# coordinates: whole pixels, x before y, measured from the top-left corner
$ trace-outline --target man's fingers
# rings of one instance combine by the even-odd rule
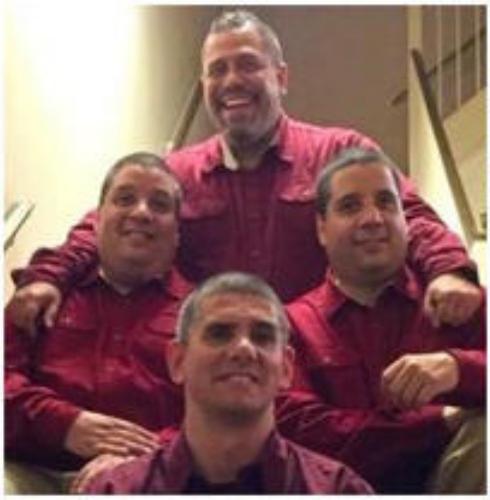
[[[95,477],[104,470],[113,468],[121,463],[131,459],[133,457],[125,458],[120,456],[106,455],[100,455],[86,464],[79,472],[73,481],[70,487],[70,493],[72,494],[83,493],[85,488],[92,480]]]
[[[44,316],[44,323],[48,329],[49,328],[53,327],[58,311],[59,307],[61,303],[61,296],[59,296],[51,302],[49,304],[45,311]]]
[[[432,293],[428,291],[425,295],[424,300],[424,304],[423,306],[425,313],[430,320],[433,326],[436,328],[440,325],[440,322],[437,309],[438,295],[436,292],[432,292]]]
[[[156,441],[157,439],[156,434],[139,425],[123,419],[113,418],[113,429],[120,429],[132,434],[139,436],[143,439],[149,441]]]

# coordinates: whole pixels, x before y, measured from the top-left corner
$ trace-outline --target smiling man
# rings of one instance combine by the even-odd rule
[[[192,281],[199,282],[218,272],[241,271],[257,274],[270,283],[283,301],[290,301],[322,281],[328,261],[315,232],[314,183],[319,170],[340,150],[349,146],[377,147],[371,139],[354,130],[337,127],[320,127],[290,118],[284,111],[283,99],[288,87],[288,69],[278,37],[272,28],[252,13],[244,10],[224,11],[212,22],[201,51],[201,78],[206,111],[219,132],[200,143],[172,152],[166,160],[180,181],[186,194],[181,213],[181,239],[176,262],[184,276]],[[458,237],[447,229],[430,207],[421,200],[409,180],[397,173],[401,188],[401,198],[409,229],[409,259],[430,284],[426,292],[426,309],[435,322],[462,323],[481,305],[481,295],[471,279],[475,280],[474,267]],[[31,329],[39,313],[49,325],[61,299],[60,290],[68,289],[97,257],[93,225],[97,213],[91,213],[73,229],[66,244],[54,250],[44,249],[36,254],[30,266],[15,277],[20,286],[12,301],[12,311],[19,326]]]
[[[55,324],[34,339],[17,331],[6,312],[5,398],[6,489],[8,493],[65,493],[72,473],[92,457],[108,453],[121,456],[136,455],[152,450],[157,446],[157,431],[166,426],[179,423],[182,416],[182,394],[168,376],[164,352],[174,332],[179,306],[191,287],[171,268],[178,241],[178,215],[182,196],[178,182],[159,157],[148,153],[137,153],[120,159],[107,174],[101,193],[96,228],[97,246],[101,263],[79,281],[66,296]]]
[[[138,493],[242,494],[283,493],[370,493],[371,489],[364,481],[343,465],[293,444],[283,438],[274,429],[274,399],[279,390],[288,388],[292,375],[293,352],[287,345],[288,325],[282,306],[272,290],[262,280],[250,275],[230,273],[210,278],[187,299],[181,311],[176,340],[169,351],[169,367],[173,380],[184,387],[185,401],[185,414],[182,432],[157,451],[101,472],[86,483],[81,492],[121,494]]]
[[[468,494],[485,492],[485,384],[486,354],[485,310],[484,305],[466,322],[458,327],[433,326],[423,309],[424,283],[407,262],[408,231],[400,199],[398,178],[393,163],[382,152],[360,148],[350,148],[341,152],[320,174],[317,186],[317,229],[319,240],[328,255],[331,266],[323,284],[287,306],[294,332],[293,340],[297,353],[300,386],[315,397],[284,412],[283,433],[319,451],[328,452],[353,467],[381,493],[453,493]]]

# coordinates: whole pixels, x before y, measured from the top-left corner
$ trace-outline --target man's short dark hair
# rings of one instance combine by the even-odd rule
[[[395,163],[384,153],[380,150],[370,148],[354,147],[350,147],[341,150],[321,171],[317,178],[315,206],[317,213],[322,217],[326,215],[331,196],[331,187],[332,179],[335,173],[348,167],[354,164],[358,164],[367,167],[374,164],[381,164],[387,167],[390,171],[393,177],[398,193],[400,193],[400,187],[399,170]]]
[[[268,301],[274,308],[277,315],[281,335],[281,339],[286,345],[289,335],[289,323],[282,304],[277,295],[267,283],[256,275],[238,272],[229,272],[215,275],[206,280],[188,296],[182,305],[179,314],[176,330],[176,340],[181,343],[188,343],[191,327],[200,316],[200,310],[203,300],[211,296],[231,293],[254,296]]]
[[[176,214],[179,213],[180,206],[182,199],[182,192],[180,184],[174,173],[169,168],[165,162],[160,156],[147,152],[137,152],[128,155],[118,160],[109,170],[104,179],[100,193],[99,202],[99,207],[102,205],[116,175],[125,167],[129,165],[137,165],[147,169],[151,169],[155,168],[160,170],[170,177],[175,183],[174,193]]]
[[[278,37],[274,30],[257,16],[251,12],[243,9],[223,11],[219,16],[212,21],[207,36],[213,34],[224,33],[244,28],[251,27],[260,35],[266,51],[273,63],[280,64],[284,62],[283,53],[281,45]]]

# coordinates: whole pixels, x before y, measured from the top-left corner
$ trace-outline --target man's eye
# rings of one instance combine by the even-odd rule
[[[391,193],[384,193],[379,196],[378,195],[377,203],[378,207],[382,209],[384,208],[389,209],[396,208],[397,206],[397,201],[395,196]]]
[[[253,328],[251,334],[251,339],[254,344],[261,347],[267,347],[275,345],[277,341],[278,336],[276,330],[273,326],[268,324],[258,325]]]
[[[114,197],[114,203],[119,206],[129,206],[133,203],[134,203],[135,198],[133,194],[129,193],[120,193]]]
[[[337,205],[338,212],[339,211],[346,214],[355,213],[360,207],[360,203],[356,200],[351,199],[347,199],[342,201]]]
[[[226,65],[222,63],[217,63],[208,67],[205,73],[205,76],[211,78],[218,78],[224,75],[226,71]]]
[[[263,66],[259,61],[253,58],[244,58],[239,60],[238,65],[238,69],[241,71],[249,73],[254,72],[260,70]]]
[[[207,342],[213,344],[221,344],[226,342],[230,339],[232,335],[232,331],[229,325],[219,324],[209,325],[206,329],[204,337]]]
[[[172,198],[166,197],[164,198],[152,199],[150,205],[153,210],[160,213],[165,213],[170,211],[173,210],[173,203],[171,199]]]

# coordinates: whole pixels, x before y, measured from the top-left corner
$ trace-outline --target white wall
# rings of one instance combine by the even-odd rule
[[[437,212],[450,228],[454,231],[465,241],[465,236],[443,162],[432,127],[413,63],[410,60],[408,77],[409,99],[409,152],[410,176],[416,184],[421,195]],[[452,132],[450,139],[464,145],[458,149],[464,152],[467,156],[472,157],[470,150],[476,153],[475,144],[481,142],[481,129],[485,133],[484,120],[478,120],[471,124],[465,123],[461,129],[456,125],[457,119],[449,125],[453,131],[457,129],[459,134],[465,134],[466,138],[458,137]],[[468,240],[467,244],[471,256],[477,263],[482,284],[486,284],[486,242],[474,242]],[[418,7],[409,7],[409,47],[419,48],[420,39],[420,18],[417,12]],[[484,182],[486,163],[477,166],[479,173],[475,182]],[[469,114],[474,117],[481,112],[485,113],[485,106],[478,113],[473,108]],[[480,126],[480,132],[474,132]],[[476,141],[470,138],[479,137]],[[485,100],[480,100],[482,105]],[[462,115],[467,116],[464,111]]]
[[[109,166],[121,156],[137,150],[161,151],[171,135],[178,115],[190,89],[199,73],[199,47],[215,9],[207,7],[131,6],[124,2],[44,2],[12,1],[5,5],[5,210],[14,200],[26,199],[35,203],[35,210],[4,259],[5,299],[12,291],[9,275],[11,268],[23,265],[36,248],[60,243],[71,225],[87,210],[95,205],[101,180]]]
[[[486,158],[486,91],[482,90],[470,99],[457,111],[451,115],[444,121],[444,125],[456,163],[461,180],[473,214],[478,225],[480,228],[480,214],[486,210],[487,163]]]

